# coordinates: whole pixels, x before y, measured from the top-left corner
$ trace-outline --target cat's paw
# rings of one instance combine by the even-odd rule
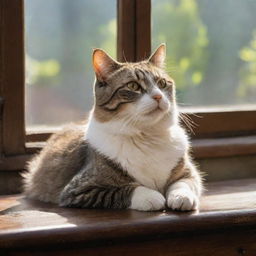
[[[165,206],[166,200],[162,194],[157,191],[141,186],[139,186],[134,190],[131,201],[130,209],[133,209],[141,211],[155,211],[160,210],[165,208]]]
[[[174,210],[189,211],[198,209],[199,205],[199,201],[196,195],[189,189],[184,188],[180,188],[169,192],[169,194],[167,200],[167,205],[170,209]]]

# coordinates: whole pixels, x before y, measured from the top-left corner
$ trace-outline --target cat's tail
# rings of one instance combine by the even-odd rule
[[[37,168],[38,165],[40,160],[39,155],[38,155],[34,157],[28,162],[27,163],[25,169],[21,174],[22,178],[22,190],[24,194],[28,197],[32,196],[33,192],[33,177],[36,172]]]
[[[39,154],[35,156],[27,163],[25,170],[21,173],[22,179],[22,186],[23,194],[28,198],[34,199],[46,202],[58,203],[58,199],[59,193],[57,194],[52,193],[51,189],[46,189],[49,184],[45,184],[46,181],[44,179],[45,171],[43,167],[42,160],[42,156]]]

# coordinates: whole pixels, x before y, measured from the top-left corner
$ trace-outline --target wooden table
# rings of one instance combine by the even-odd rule
[[[0,255],[52,255],[56,256],[77,255],[134,255],[157,255],[221,255],[225,256],[234,255],[256,255],[256,179],[241,180],[211,183],[207,185],[207,191],[202,199],[200,212],[180,213],[171,211],[151,212],[140,212],[132,210],[99,210],[62,208],[52,205],[26,199],[21,195],[0,197]]]

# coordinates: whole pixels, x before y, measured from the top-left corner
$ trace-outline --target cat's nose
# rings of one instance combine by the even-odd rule
[[[162,95],[160,94],[156,94],[151,97],[158,102],[162,99]]]

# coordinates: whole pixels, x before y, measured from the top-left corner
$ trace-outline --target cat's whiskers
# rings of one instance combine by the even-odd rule
[[[175,82],[164,72],[164,67],[166,52],[164,43],[148,59],[137,63],[123,63],[117,62],[100,49],[94,49],[93,54],[93,65],[96,75],[94,90],[95,103],[85,127],[80,125],[68,127],[51,137],[44,150],[31,161],[28,167],[28,173],[24,175],[25,193],[28,197],[69,207],[98,208],[127,208],[145,211],[161,210],[168,207],[174,210],[193,210],[198,208],[198,200],[202,189],[201,178],[196,168],[189,158],[189,142],[186,134],[178,121],[178,113],[175,97]],[[192,127],[191,121],[186,115],[181,114],[180,118],[187,126]],[[161,101],[155,96],[161,94]],[[166,86],[170,81],[173,86]],[[159,106],[154,99],[159,100]],[[127,60],[123,52],[123,59]]]
[[[190,116],[189,118],[189,115],[185,113],[180,113],[179,118],[180,116],[181,121],[183,121],[183,122],[190,131],[191,133],[195,134],[194,130],[197,126],[197,125],[191,118]]]

